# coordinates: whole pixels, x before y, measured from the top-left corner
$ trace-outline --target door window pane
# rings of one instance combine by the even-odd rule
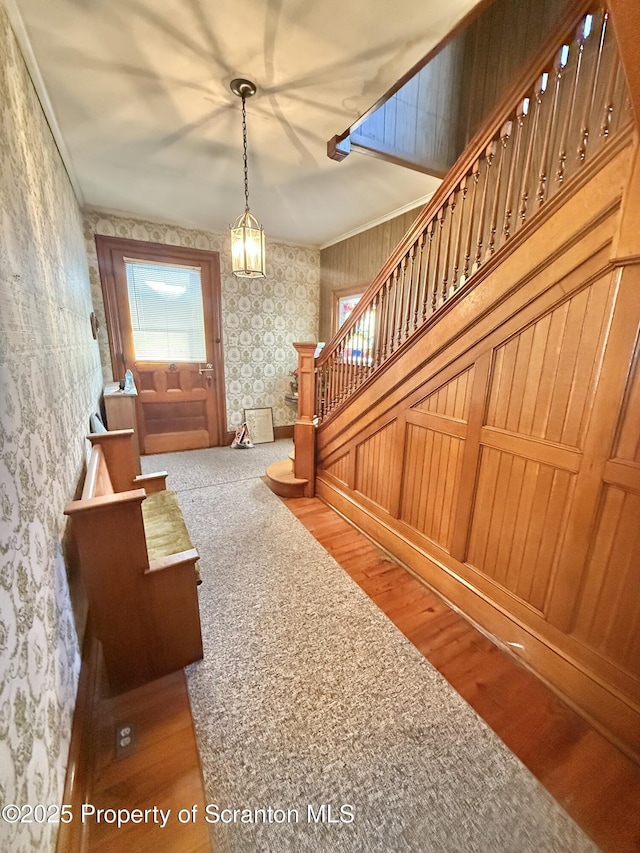
[[[204,318],[200,269],[125,259],[129,304],[133,334],[136,361],[206,362]]]

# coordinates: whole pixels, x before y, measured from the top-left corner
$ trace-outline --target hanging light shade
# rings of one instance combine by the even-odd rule
[[[243,158],[244,170],[245,210],[230,227],[231,241],[232,270],[234,275],[238,277],[255,278],[265,276],[265,238],[263,229],[255,217],[250,213],[249,204],[246,115],[246,99],[256,93],[256,85],[248,80],[239,78],[233,80],[230,85],[231,91],[242,99]]]

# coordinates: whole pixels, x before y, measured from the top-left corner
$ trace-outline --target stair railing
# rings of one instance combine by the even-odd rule
[[[509,97],[472,141],[340,330],[316,361],[315,416],[319,422],[333,414],[412,337],[422,330],[455,295],[467,288],[477,272],[565,186],[567,181],[608,141],[630,108],[625,79],[607,10],[582,4],[579,10],[574,6],[552,49],[547,46],[512,90],[521,94]],[[558,40],[568,32],[575,34],[558,48]]]

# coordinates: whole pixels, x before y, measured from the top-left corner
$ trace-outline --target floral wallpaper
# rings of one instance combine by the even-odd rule
[[[79,645],[63,551],[66,522],[62,508],[73,495],[83,470],[88,416],[97,404],[102,383],[98,348],[91,334],[89,317],[92,307],[80,212],[73,192],[27,72],[3,5],[0,1],[0,703],[0,801],[4,804],[61,803],[79,668]],[[55,849],[55,824],[10,824],[0,820],[0,850],[16,852]],[[76,614],[82,630],[83,613]]]
[[[222,311],[227,419],[227,429],[231,431],[242,422],[244,408],[273,407],[274,426],[293,424],[296,410],[285,402],[284,395],[289,391],[290,373],[297,365],[297,355],[291,344],[296,341],[317,340],[319,295],[319,251],[311,248],[269,241],[267,235],[267,276],[262,279],[238,279],[231,274],[229,235],[192,229],[89,208],[84,215],[86,240],[94,302],[100,322],[100,348],[105,380],[112,381],[112,375],[94,236],[98,234],[220,252]]]

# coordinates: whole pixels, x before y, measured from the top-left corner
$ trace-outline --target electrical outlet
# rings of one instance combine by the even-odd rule
[[[121,724],[116,727],[116,753],[118,757],[131,752],[135,745],[135,729],[132,723],[124,723],[126,724]]]

